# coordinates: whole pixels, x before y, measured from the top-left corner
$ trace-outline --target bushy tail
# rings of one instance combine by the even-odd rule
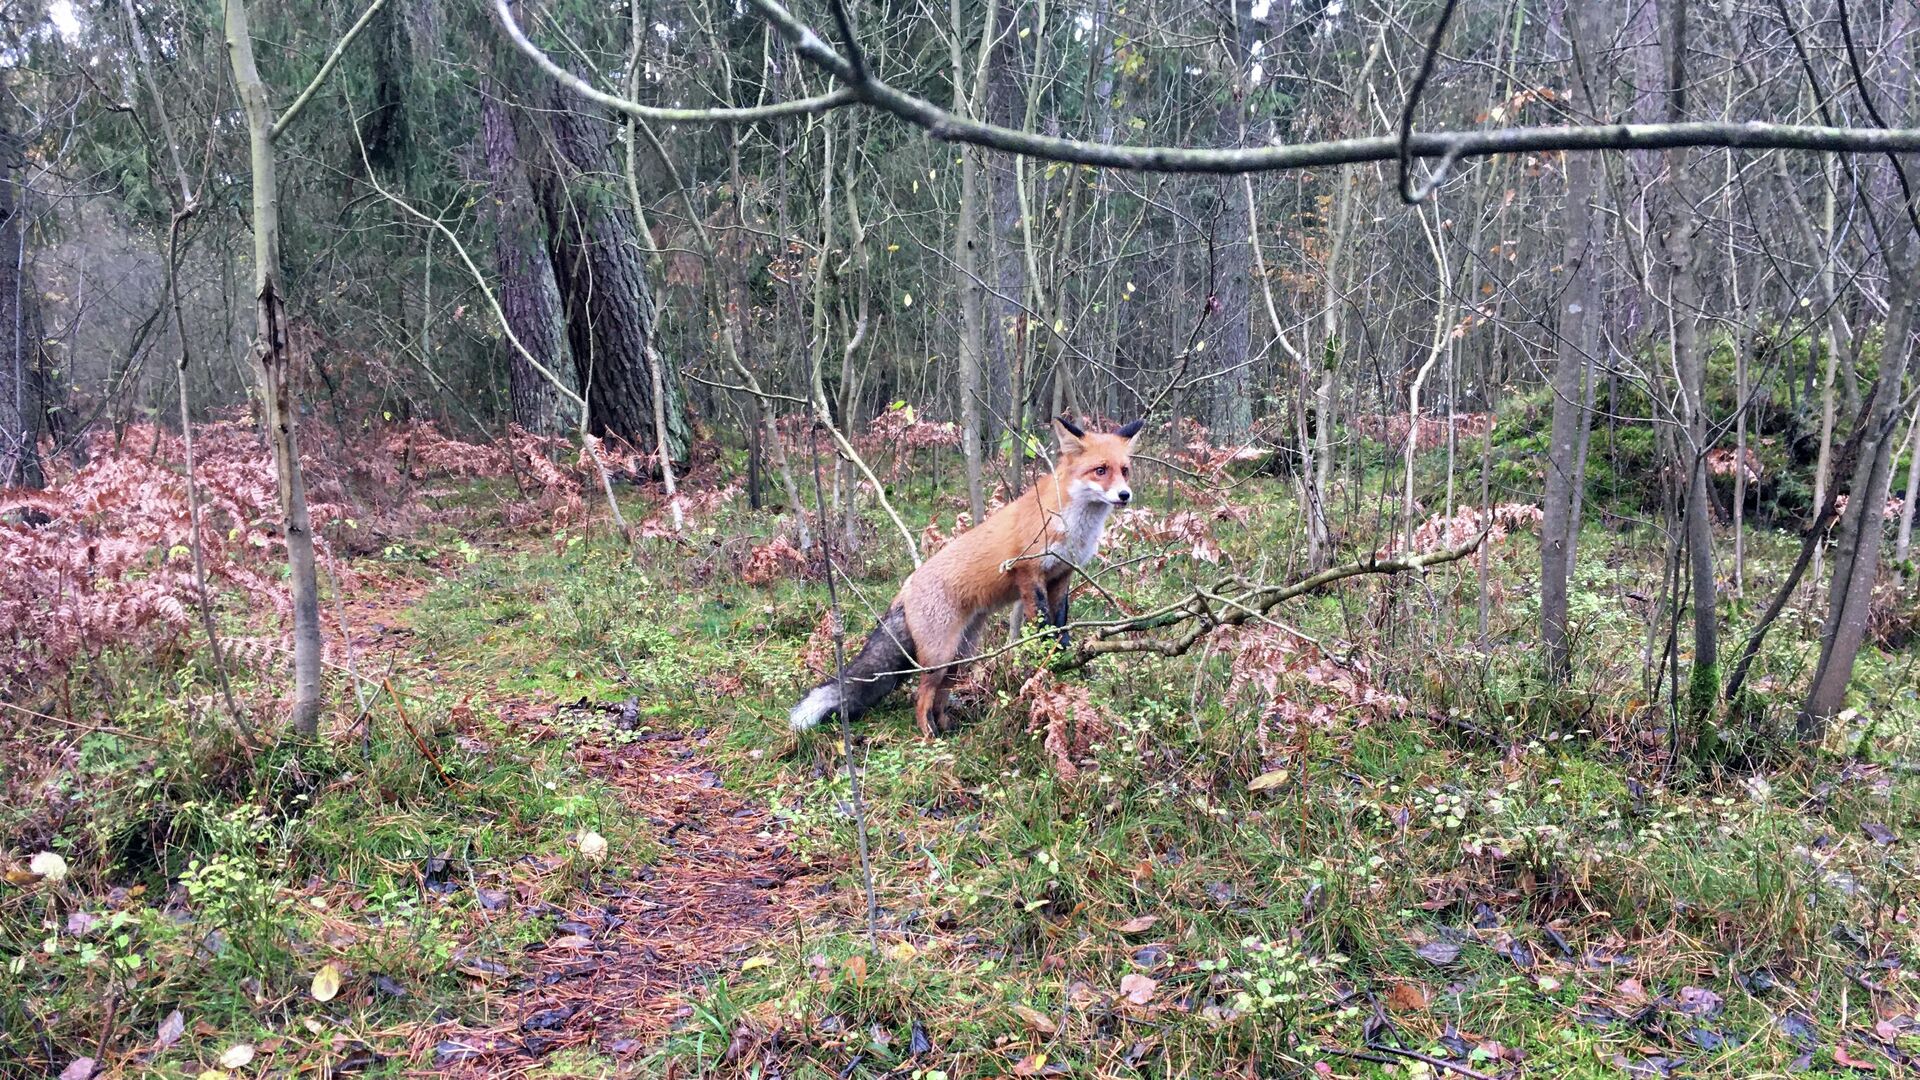
[[[855,657],[846,665],[841,677],[832,678],[813,690],[791,710],[788,722],[795,731],[809,730],[826,717],[844,708],[848,720],[858,719],[900,684],[902,676],[894,673],[914,666],[914,647],[906,626],[903,607],[897,601],[891,607]],[[840,695],[844,678],[846,699],[843,704]]]

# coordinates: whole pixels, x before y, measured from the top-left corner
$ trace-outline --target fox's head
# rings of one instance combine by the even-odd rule
[[[1135,442],[1144,424],[1144,420],[1135,420],[1110,433],[1088,432],[1066,417],[1057,417],[1061,452],[1055,475],[1066,483],[1068,500],[1075,502],[1097,502],[1112,506],[1125,506],[1131,499],[1130,460]]]

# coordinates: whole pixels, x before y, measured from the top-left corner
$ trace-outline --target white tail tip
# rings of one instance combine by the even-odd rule
[[[793,731],[804,731],[815,727],[819,721],[834,709],[833,692],[832,688],[823,686],[812,691],[789,712],[789,724]]]

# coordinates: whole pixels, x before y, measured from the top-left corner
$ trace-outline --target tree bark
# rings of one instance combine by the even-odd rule
[[[564,307],[576,378],[588,402],[588,430],[597,437],[617,436],[636,446],[653,447],[654,421],[648,351],[656,331],[654,300],[646,279],[643,242],[631,210],[618,195],[605,120],[579,111],[571,94],[554,84],[543,117],[553,150],[551,168],[536,176],[535,184],[547,217],[550,258]],[[676,362],[662,356],[668,458],[685,462],[691,441]]]
[[[559,291],[547,250],[546,222],[537,214],[514,123],[499,83],[488,79],[482,86],[482,124],[492,203],[490,215],[495,228],[494,249],[501,307],[515,335],[543,366],[555,373],[567,371],[567,335]],[[561,417],[559,391],[516,349],[506,349],[512,422],[537,435],[555,435],[571,428]]]
[[[1220,244],[1218,263],[1219,332],[1215,335],[1211,419],[1216,444],[1228,445],[1251,427],[1250,316],[1252,257],[1246,222],[1251,221],[1250,186],[1226,181],[1222,186],[1223,205],[1218,221]],[[1224,35],[1231,81],[1218,115],[1218,135],[1222,146],[1244,146],[1248,134],[1247,102],[1254,31],[1250,0],[1228,0],[1223,9],[1233,22]]]
[[[251,354],[261,402],[264,432],[275,461],[284,540],[287,544],[293,609],[293,694],[290,723],[296,736],[315,737],[323,699],[322,651],[314,541],[299,455],[284,297],[281,282],[279,200],[273,133],[275,123],[267,91],[255,63],[245,0],[226,0],[225,30],[234,83],[246,115],[252,173],[252,226],[254,245],[255,338]]]
[[[1898,268],[1890,255],[1890,270],[1895,276],[1879,370],[1867,410],[1848,490],[1848,503],[1838,526],[1828,612],[1822,633],[1820,658],[1798,720],[1797,733],[1806,742],[1823,740],[1831,719],[1842,709],[1858,651],[1864,641],[1884,533],[1883,520],[1889,485],[1901,383],[1911,359],[1910,341],[1915,309],[1916,273],[1910,261]]]
[[[31,331],[35,292],[27,268],[24,185],[17,174],[24,165],[21,140],[11,132],[5,107],[0,104],[0,489],[17,486],[38,487],[42,481],[38,450],[40,405],[38,368],[39,334]]]
[[[1599,317],[1600,217],[1592,206],[1598,190],[1598,163],[1582,155],[1564,157],[1568,189],[1563,214],[1565,248],[1562,262],[1567,281],[1557,313],[1558,356],[1552,377],[1552,421],[1544,489],[1541,552],[1541,629],[1548,679],[1556,685],[1564,683],[1570,674],[1570,649],[1567,637],[1569,583],[1580,524],[1574,513],[1574,489],[1581,432],[1589,423],[1582,386],[1583,373],[1599,349]],[[1588,84],[1598,73],[1579,74],[1578,67],[1595,63],[1604,38],[1597,5],[1579,4],[1569,27],[1574,44],[1576,73],[1571,81],[1579,110],[1598,111]]]

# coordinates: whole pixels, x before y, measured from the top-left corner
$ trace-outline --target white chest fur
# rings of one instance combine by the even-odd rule
[[[1042,560],[1043,570],[1050,573],[1063,568],[1063,564],[1079,567],[1086,567],[1099,547],[1112,506],[1103,500],[1073,500],[1057,519],[1057,526],[1061,531],[1047,549],[1048,557]]]

